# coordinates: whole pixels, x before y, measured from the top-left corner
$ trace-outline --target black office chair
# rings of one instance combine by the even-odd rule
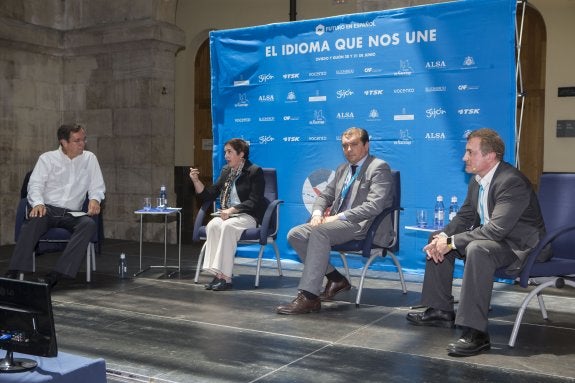
[[[548,319],[547,311],[544,304],[542,292],[546,287],[564,288],[565,284],[575,288],[575,233],[575,199],[573,195],[575,188],[575,173],[544,173],[540,179],[538,197],[547,231],[546,236],[541,240],[536,248],[531,251],[524,267],[518,276],[519,286],[526,288],[530,285],[530,281],[536,278],[542,280],[523,300],[515,320],[513,329],[508,343],[509,347],[514,347],[524,313],[531,300],[536,296],[544,320]],[[541,252],[549,243],[552,248],[553,257],[549,260],[544,262],[537,262],[537,258]],[[510,278],[505,272],[506,267],[496,270],[496,278]]]
[[[401,210],[401,190],[400,171],[392,171],[392,176],[394,184],[394,196],[392,206],[386,209],[376,217],[369,228],[365,238],[361,240],[354,240],[338,245],[332,247],[332,250],[339,252],[345,269],[346,277],[350,280],[349,270],[346,257],[349,255],[360,255],[367,259],[362,271],[355,303],[359,307],[365,278],[370,265],[379,257],[384,257],[389,254],[397,269],[403,292],[405,295],[407,291],[401,266],[395,254],[399,249],[399,214]],[[381,223],[387,215],[391,217],[394,234],[392,241],[388,246],[384,247],[374,243],[374,237]]]
[[[277,176],[275,169],[267,168],[263,168],[265,183],[264,197],[270,202],[264,215],[262,222],[258,227],[245,230],[238,242],[239,245],[246,244],[259,244],[260,246],[258,257],[255,284],[255,288],[259,287],[260,272],[264,251],[267,245],[271,244],[275,252],[279,277],[283,275],[279,250],[276,243],[277,235],[279,227],[279,205],[284,201],[278,199]],[[198,241],[206,239],[206,226],[203,225],[204,219],[215,201],[205,201],[198,212],[194,223],[193,240]],[[197,284],[202,266],[205,250],[205,242],[199,255],[194,282]]]
[[[47,249],[43,249],[43,252],[50,251],[61,251],[69,241],[72,233],[66,229],[62,228],[51,228],[41,237],[36,246],[36,250],[32,253],[33,261],[33,271],[35,271],[35,258],[41,245],[52,245]],[[100,240],[99,231],[98,229],[89,242],[86,252],[86,281],[91,282],[91,271],[96,269],[95,249]],[[27,218],[28,202],[26,198],[22,198],[19,203],[16,214],[15,227],[15,241],[17,242],[19,237],[21,228]],[[83,206],[83,211],[87,211],[87,207],[89,201],[87,197]],[[100,218],[99,215],[92,216],[98,226]],[[53,245],[59,246],[54,249]],[[23,276],[21,273],[20,277],[22,280]]]

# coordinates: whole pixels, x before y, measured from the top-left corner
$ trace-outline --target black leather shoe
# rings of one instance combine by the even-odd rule
[[[56,286],[60,279],[64,277],[63,275],[57,272],[52,271],[43,277],[38,277],[38,282],[47,284],[50,288],[54,288]]]
[[[233,286],[232,283],[228,283],[225,279],[219,279],[217,282],[212,285],[212,291],[223,291],[227,290],[232,289]]]
[[[414,312],[408,313],[406,319],[411,323],[415,325],[422,326],[428,326],[449,328],[453,328],[454,326],[455,315],[454,311],[445,311],[431,308],[427,308],[423,313],[419,312]]]
[[[205,289],[208,290],[212,290],[214,285],[220,281],[220,279],[216,277],[214,277],[212,281],[210,283],[206,284],[204,284]]]
[[[20,274],[18,270],[9,270],[4,274],[4,278],[15,279],[19,279],[19,274]]]
[[[448,352],[448,355],[452,356],[463,357],[476,355],[485,350],[490,350],[490,341],[489,334],[472,328],[466,328],[457,342],[449,344],[447,348]]]
[[[324,290],[320,295],[320,299],[323,301],[332,300],[336,294],[342,291],[350,290],[351,285],[347,279],[343,278],[340,282],[334,282],[329,279]]]
[[[296,298],[290,303],[285,305],[281,305],[276,308],[276,312],[279,314],[290,315],[304,314],[312,312],[316,312],[320,311],[321,307],[321,301],[319,297],[313,299],[309,299],[303,294],[299,292]]]

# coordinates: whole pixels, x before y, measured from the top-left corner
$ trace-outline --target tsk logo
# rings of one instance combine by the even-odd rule
[[[283,78],[287,80],[295,79],[299,79],[300,77],[300,73],[288,73],[283,75]]]
[[[283,141],[286,142],[300,142],[300,137],[298,136],[292,136],[290,137],[283,137]]]
[[[337,98],[338,99],[340,99],[348,97],[353,95],[355,93],[350,89],[347,89],[343,90],[339,90],[336,92]]]
[[[365,90],[364,93],[365,96],[380,96],[384,94],[384,91],[381,89],[368,89],[370,90]]]
[[[480,108],[476,108],[474,109],[458,109],[458,114],[463,115],[479,115],[480,113]]]
[[[275,77],[271,74],[270,73],[266,74],[262,74],[258,76],[259,82],[262,83],[267,83],[267,82],[272,80]]]

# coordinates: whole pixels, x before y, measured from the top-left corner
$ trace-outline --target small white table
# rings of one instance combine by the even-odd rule
[[[439,229],[437,229],[428,227],[421,227],[413,225],[414,226],[409,225],[408,226],[404,226],[405,229],[408,230],[425,232],[429,232],[430,233],[435,231]]]
[[[163,210],[161,210],[154,208],[147,210],[142,209],[134,211],[134,213],[140,216],[140,227],[139,250],[139,271],[133,275],[137,276],[146,271],[155,268],[163,268],[167,270],[169,268],[175,268],[179,273],[181,270],[181,233],[182,217],[181,208],[172,208],[170,207]],[[143,217],[146,215],[164,216],[164,261],[163,265],[148,266],[142,269],[142,257],[143,235]],[[167,265],[167,222],[168,216],[173,214],[177,216],[178,224],[178,265]]]

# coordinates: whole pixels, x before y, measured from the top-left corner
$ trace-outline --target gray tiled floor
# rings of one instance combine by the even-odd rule
[[[300,274],[299,265],[285,264],[284,277],[279,279],[271,261],[264,270],[259,289],[253,289],[255,271],[252,260],[237,259],[233,291],[206,292],[201,284],[193,284],[193,271],[198,251],[198,246],[183,245],[184,273],[173,278],[165,278],[157,268],[129,280],[119,280],[116,275],[119,252],[127,252],[131,274],[137,272],[138,244],[133,242],[106,240],[97,261],[98,265],[91,284],[85,283],[83,271],[75,281],[66,281],[54,288],[53,299],[59,350],[106,360],[109,382],[323,382],[468,382],[472,381],[555,382],[575,380],[575,293],[567,288],[545,298],[551,321],[543,321],[535,304],[527,311],[515,348],[508,348],[507,343],[519,302],[526,293],[516,286],[497,284],[493,295],[490,328],[493,346],[489,352],[470,358],[451,358],[446,355],[445,346],[458,335],[457,330],[422,328],[409,325],[404,319],[409,307],[418,303],[421,289],[420,277],[409,276],[408,294],[402,294],[395,274],[377,272],[366,282],[361,309],[353,305],[356,289],[341,295],[340,300],[323,305],[321,313],[290,317],[274,314],[274,308],[280,303],[289,301],[295,295]],[[163,245],[145,244],[144,264],[158,264],[163,258]],[[57,254],[46,254],[38,258],[39,273],[47,271]],[[4,271],[13,247],[0,247],[0,266]],[[169,261],[176,261],[174,246],[169,246]],[[206,275],[201,276],[202,283],[211,279]]]

